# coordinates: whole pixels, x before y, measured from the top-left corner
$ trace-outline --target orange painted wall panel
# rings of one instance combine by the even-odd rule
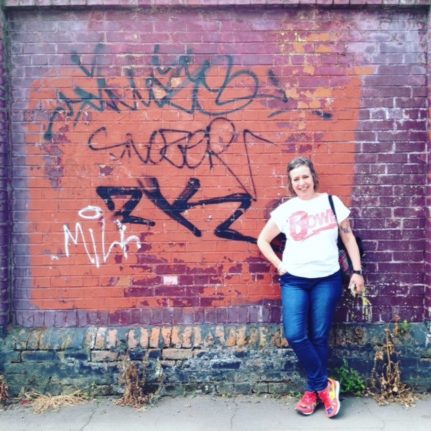
[[[25,251],[18,255],[17,275],[24,287],[17,307],[22,317],[50,311],[75,313],[71,325],[92,323],[88,313],[102,313],[110,323],[122,323],[118,313],[133,315],[128,323],[157,323],[157,309],[167,313],[168,321],[277,321],[280,303],[276,275],[258,252],[254,241],[272,209],[287,196],[286,165],[295,155],[306,154],[313,159],[321,175],[321,189],[338,195],[350,206],[368,200],[373,193],[364,189],[374,183],[356,174],[372,174],[378,163],[371,145],[387,142],[376,126],[367,127],[380,108],[386,120],[389,116],[383,95],[388,79],[380,70],[390,57],[383,49],[384,21],[378,14],[309,10],[239,10],[234,9],[203,11],[168,10],[154,11],[54,12],[34,19],[22,12],[13,17],[14,62],[24,61],[24,50],[34,60],[16,69],[14,110],[23,120],[15,122],[18,153],[25,157],[14,178],[17,190],[22,177],[27,200],[19,216],[24,225]],[[417,23],[409,43],[419,50],[421,29]],[[395,28],[402,22],[415,23],[416,14],[400,13]],[[399,88],[416,85],[407,70]],[[376,246],[364,225],[363,230],[372,250]],[[411,110],[422,111],[421,100]],[[359,154],[374,161],[358,161]],[[29,325],[36,324],[37,317],[29,317]],[[67,36],[61,33],[62,25],[68,28]],[[49,20],[51,30],[41,30]],[[25,43],[33,35],[34,43]]]

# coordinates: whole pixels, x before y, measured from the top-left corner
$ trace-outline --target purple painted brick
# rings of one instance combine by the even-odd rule
[[[215,308],[207,307],[205,308],[204,309],[204,322],[210,324],[216,324],[217,322],[217,315],[216,310]]]
[[[193,315],[193,323],[197,324],[201,324],[206,323],[205,316],[206,318],[206,313],[204,308],[200,307],[198,308],[194,308],[193,311],[185,309],[184,312],[186,319],[188,315]]]
[[[172,323],[173,325],[188,324],[190,325],[194,323],[192,318],[189,322],[185,322],[185,314],[183,308],[175,307],[174,309],[173,307],[172,319]]]

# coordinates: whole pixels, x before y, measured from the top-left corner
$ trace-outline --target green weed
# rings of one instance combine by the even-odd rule
[[[341,367],[335,372],[337,380],[340,382],[341,393],[348,394],[356,396],[361,396],[365,394],[366,388],[366,383],[364,378],[354,369],[350,368],[345,358]]]

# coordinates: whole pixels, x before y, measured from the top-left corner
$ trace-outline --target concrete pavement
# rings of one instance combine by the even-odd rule
[[[31,408],[14,405],[5,410],[0,410],[0,431],[173,431],[279,431],[302,430],[313,431],[317,430],[394,431],[431,431],[431,395],[424,396],[414,407],[406,408],[396,404],[381,407],[371,398],[345,398],[342,402],[342,410],[336,419],[327,419],[321,407],[314,415],[307,417],[298,415],[294,410],[295,399],[291,398],[276,399],[260,396],[239,396],[228,398],[199,395],[192,397],[162,398],[156,405],[140,410],[116,405],[113,399],[94,400],[78,405],[67,407],[41,414],[34,413]]]

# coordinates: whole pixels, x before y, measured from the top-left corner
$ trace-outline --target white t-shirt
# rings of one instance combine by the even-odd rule
[[[301,277],[314,278],[329,276],[340,269],[338,258],[338,249],[337,245],[338,231],[337,221],[331,209],[327,193],[322,193],[310,200],[305,200],[295,197],[285,202],[271,212],[271,218],[286,237],[286,243],[282,258],[283,266],[290,274]],[[350,211],[337,196],[332,196],[339,224],[349,216]]]

